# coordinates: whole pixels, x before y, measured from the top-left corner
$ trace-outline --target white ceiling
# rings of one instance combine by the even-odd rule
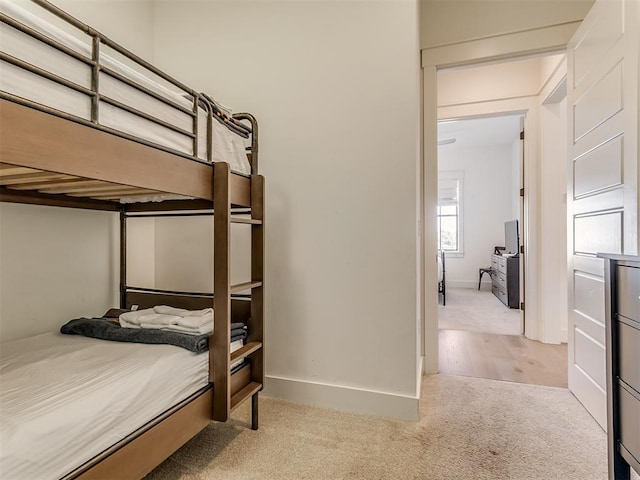
[[[491,117],[438,122],[438,143],[455,138],[456,142],[445,145],[440,145],[439,148],[468,148],[510,144],[519,139],[521,115],[513,115],[509,116]]]

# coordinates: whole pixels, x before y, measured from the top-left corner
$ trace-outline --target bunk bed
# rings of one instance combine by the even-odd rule
[[[112,445],[83,459],[77,455],[61,474],[45,470],[43,475],[66,478],[141,478],[213,420],[225,422],[236,406],[251,399],[251,428],[258,429],[258,396],[264,380],[263,352],[264,178],[258,174],[258,125],[251,114],[233,114],[209,96],[194,91],[45,0],[34,0],[27,10],[6,0],[0,0],[0,23],[2,44],[0,78],[0,201],[115,212],[120,218],[120,309],[143,308],[164,305],[188,309],[214,308],[213,332],[208,341],[208,353],[201,354],[194,369],[205,372],[196,389],[184,398],[173,398],[150,419],[129,427]],[[178,216],[213,215],[214,233],[213,292],[163,291],[127,285],[127,221],[138,216]],[[242,284],[230,285],[230,224],[246,224],[251,230],[251,279]],[[249,334],[243,347],[230,353],[230,324],[235,321],[246,322]],[[91,353],[113,346],[114,366],[124,344],[84,338]],[[143,345],[162,361],[171,363],[177,347]],[[240,358],[248,359],[245,367],[231,373],[230,366]],[[69,337],[63,341],[77,343],[81,339]],[[103,358],[100,368],[107,368],[109,362]],[[61,441],[60,449],[70,448]]]

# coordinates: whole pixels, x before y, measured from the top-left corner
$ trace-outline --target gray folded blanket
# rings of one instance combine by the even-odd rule
[[[170,331],[155,329],[144,329],[124,328],[110,319],[104,318],[78,318],[70,321],[61,327],[60,331],[64,334],[72,334],[113,341],[152,344],[168,344],[180,347],[196,353],[201,353],[208,350],[208,342],[209,334],[193,335]]]
[[[240,333],[234,334],[231,335],[230,341],[233,342],[239,340],[245,340],[247,337],[247,332],[248,331],[244,330]]]
[[[236,329],[231,329],[230,334],[231,337],[242,335],[246,336],[247,332],[246,328],[234,328]]]

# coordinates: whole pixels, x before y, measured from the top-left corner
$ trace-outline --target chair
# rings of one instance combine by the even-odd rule
[[[490,267],[482,267],[480,268],[479,269],[479,276],[478,291],[479,289],[480,291],[482,278],[485,273],[489,274],[490,278],[492,274],[492,268]]]

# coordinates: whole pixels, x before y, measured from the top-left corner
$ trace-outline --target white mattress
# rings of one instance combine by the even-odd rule
[[[0,62],[0,90],[28,99],[87,120],[91,119],[91,98],[81,93],[6,62]],[[2,51],[87,88],[91,88],[91,70],[89,66],[7,25],[0,23],[0,43]],[[104,102],[99,103],[99,124],[144,139],[189,155],[193,155],[193,139]],[[192,130],[192,117],[101,72],[99,80],[100,93],[117,101],[160,119],[187,132]],[[0,0],[0,10],[11,17],[61,43],[86,57],[91,57],[90,37],[78,38],[22,8],[9,0]],[[212,161],[227,161],[233,171],[250,174],[250,166],[246,156],[246,140],[213,120],[212,125]],[[165,80],[151,78],[152,72],[142,74],[114,57],[120,54],[111,51],[111,55],[101,53],[100,62],[111,69],[162,96],[190,110],[194,107],[191,100],[160,83]],[[198,158],[207,160],[207,114],[204,109],[198,108]]]
[[[60,478],[128,435],[158,415],[208,384],[208,354],[196,354],[171,345],[148,345],[112,342],[56,333],[49,333],[5,343],[0,346],[0,475],[4,480]]]

